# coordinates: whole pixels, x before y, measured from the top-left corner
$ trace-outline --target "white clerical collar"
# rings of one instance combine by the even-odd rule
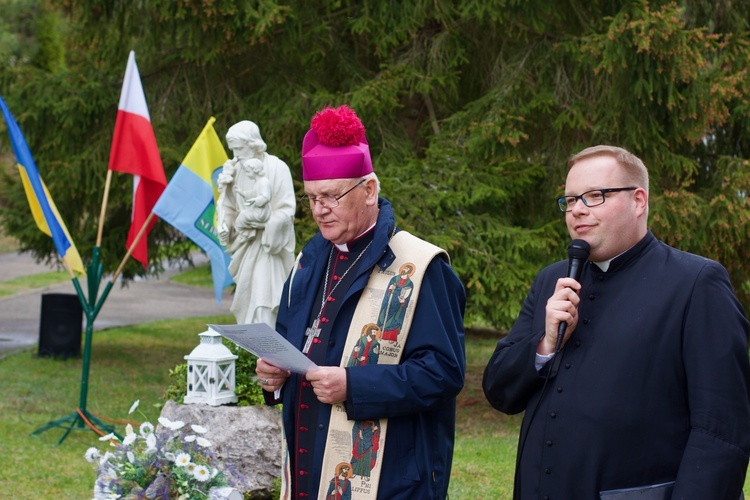
[[[607,272],[609,267],[613,260],[617,258],[625,253],[633,247],[631,247],[629,248],[623,252],[608,260],[600,262],[592,262],[600,268],[603,272]]]
[[[334,245],[339,251],[348,253],[350,251],[349,248],[349,243],[339,244],[335,244],[334,242]],[[352,242],[355,241],[371,230],[373,229],[376,224],[377,223],[373,223],[372,225],[352,240]]]
[[[613,259],[611,259],[601,262],[592,262],[600,268],[603,272],[607,272],[610,265]]]

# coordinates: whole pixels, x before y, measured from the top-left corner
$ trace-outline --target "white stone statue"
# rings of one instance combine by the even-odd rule
[[[293,225],[296,203],[291,174],[287,165],[277,157],[266,153],[266,144],[262,139],[257,125],[250,121],[242,121],[229,128],[226,138],[229,147],[235,156],[226,162],[218,178],[219,198],[217,205],[217,225],[220,241],[231,255],[229,271],[237,284],[231,308],[238,324],[262,322],[274,327],[283,285],[294,263],[295,238]]]

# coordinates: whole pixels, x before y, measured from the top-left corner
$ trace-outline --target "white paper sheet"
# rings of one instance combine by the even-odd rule
[[[295,373],[304,374],[318,366],[271,327],[263,322],[254,324],[232,325],[219,325],[207,324],[207,327],[255,355],[262,358],[269,363],[279,368],[291,371]]]

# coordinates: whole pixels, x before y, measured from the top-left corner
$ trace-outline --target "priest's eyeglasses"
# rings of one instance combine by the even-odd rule
[[[622,187],[618,188],[611,188],[592,190],[583,193],[577,196],[564,196],[557,199],[558,209],[563,212],[567,212],[572,211],[573,207],[579,199],[588,207],[593,207],[603,204],[606,200],[606,193],[610,193],[624,191],[630,191],[638,189],[637,187]]]
[[[310,209],[313,209],[316,203],[320,204],[322,208],[332,209],[338,207],[341,199],[357,187],[366,182],[366,178],[359,181],[359,182],[343,193],[337,196],[329,195],[315,196],[303,195],[300,199],[301,202],[309,202]]]

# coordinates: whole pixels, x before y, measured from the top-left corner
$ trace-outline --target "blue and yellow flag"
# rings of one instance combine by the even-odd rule
[[[152,211],[163,220],[182,232],[208,254],[211,262],[212,275],[217,303],[220,303],[223,289],[234,281],[228,271],[230,257],[220,243],[214,225],[215,205],[217,192],[214,188],[212,179],[228,159],[227,155],[213,125],[215,118],[211,117],[164,191]]]
[[[41,178],[24,137],[18,125],[1,96],[0,105],[6,124],[22,182],[35,223],[42,232],[52,237],[54,244],[61,259],[67,263],[72,270],[84,274],[84,267],[80,256],[57,209],[51,196]]]

